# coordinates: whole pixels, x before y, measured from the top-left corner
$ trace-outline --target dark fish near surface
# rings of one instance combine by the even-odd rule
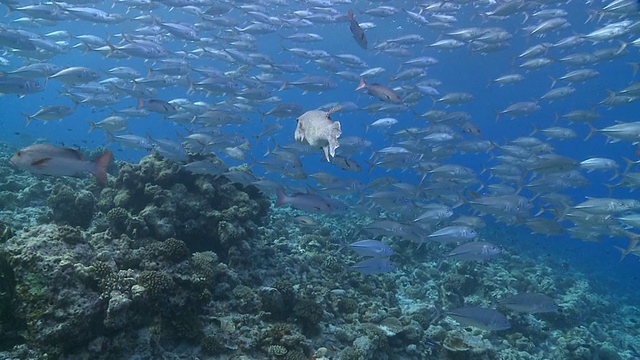
[[[369,275],[382,273],[386,273],[395,270],[395,266],[391,262],[388,257],[376,257],[363,260],[349,267],[365,275]]]
[[[547,313],[551,312],[558,313],[558,306],[553,299],[543,294],[533,293],[522,293],[507,298],[500,301],[500,305],[516,312],[535,313]]]
[[[274,207],[280,207],[288,203],[293,208],[305,211],[318,212],[331,212],[333,209],[328,200],[318,195],[307,193],[296,193],[291,196],[286,195],[280,187],[277,191],[277,199]]]
[[[367,40],[365,34],[363,30],[355,19],[352,10],[348,10],[347,19],[350,23],[349,27],[352,34],[357,43],[364,49],[367,49],[368,45]]]
[[[505,330],[510,329],[511,325],[507,318],[503,314],[498,311],[493,309],[474,306],[464,307],[445,312],[446,315],[451,317],[463,325],[476,327],[480,329],[489,331],[498,330]]]
[[[35,144],[19,150],[10,160],[11,164],[19,168],[33,173],[54,176],[72,176],[77,177],[81,176],[86,172],[90,172],[94,174],[102,184],[106,183],[106,169],[113,158],[112,152],[108,150],[92,161],[84,161],[79,151],[73,149],[57,147],[49,144]]]

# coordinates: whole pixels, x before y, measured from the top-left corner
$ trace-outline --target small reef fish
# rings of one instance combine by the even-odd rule
[[[36,144],[24,148],[18,151],[9,161],[13,166],[33,173],[54,176],[67,176],[80,177],[86,172],[93,173],[102,184],[106,183],[106,170],[113,157],[112,151],[108,150],[98,157],[91,161],[83,160],[81,153],[73,149],[59,147],[48,144]]]

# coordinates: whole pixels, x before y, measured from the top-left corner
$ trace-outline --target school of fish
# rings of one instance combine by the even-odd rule
[[[32,103],[32,114],[5,107],[2,123],[24,122],[24,132],[39,126],[84,127],[93,134],[103,131],[108,148],[154,151],[192,173],[222,176],[246,186],[252,185],[276,198],[275,207],[287,205],[304,213],[296,221],[314,226],[313,213],[334,214],[352,211],[375,220],[361,228],[358,240],[344,246],[367,258],[350,267],[367,275],[393,271],[391,239],[403,238],[420,246],[428,242],[440,245],[443,257],[456,261],[486,261],[500,255],[502,248],[478,238],[478,231],[489,220],[529,228],[533,233],[592,241],[626,239],[626,246],[615,246],[623,256],[640,254],[640,204],[631,191],[640,187],[636,145],[640,140],[640,122],[635,101],[640,99],[640,81],[635,79],[639,65],[640,21],[636,0],[591,1],[457,0],[442,2],[319,0],[294,1],[274,0],[139,0],[40,2],[0,1],[8,11],[0,30],[0,92]],[[10,160],[13,165],[33,173],[57,176],[76,176],[89,172],[105,182],[105,167],[112,157],[110,150],[92,162],[83,160],[78,151],[54,145],[36,145],[21,150]],[[509,323],[497,310],[467,307],[445,313],[463,323],[491,330],[508,329]],[[502,305],[526,312],[556,311],[552,300],[540,294],[523,294]],[[600,192],[583,194],[575,189],[602,182]],[[39,93],[55,91],[54,103],[42,103]],[[251,163],[251,173],[228,168],[242,163]],[[141,121],[146,121],[146,131],[131,131]],[[85,113],[104,117],[77,119]],[[158,137],[156,128],[170,129]],[[323,169],[309,174],[305,168]],[[477,83],[487,84],[475,92]]]

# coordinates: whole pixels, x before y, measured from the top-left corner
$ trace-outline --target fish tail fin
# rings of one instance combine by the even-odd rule
[[[286,204],[287,199],[287,195],[285,194],[283,189],[280,187],[279,186],[276,190],[276,192],[277,198],[274,206],[276,207],[280,207]]]
[[[621,185],[623,183],[622,181],[616,184],[605,184],[608,190],[608,197],[612,197],[613,192],[617,186]]]
[[[114,142],[115,141],[115,137],[114,136],[111,132],[107,131],[106,132],[107,137],[109,140],[110,141],[106,144],[108,145]]]
[[[136,109],[140,109],[144,107],[144,100],[141,98],[137,98],[137,104]]]
[[[279,87],[278,91],[281,91],[286,89],[290,87],[291,86],[289,82],[285,80],[281,86]]]
[[[189,76],[187,77],[189,85],[187,90],[187,94],[193,94],[195,91],[196,90],[194,85],[194,81]]]
[[[623,157],[623,160],[626,162],[627,166],[626,166],[624,171],[623,174],[625,174],[629,171],[631,167],[639,163],[637,162],[632,160],[626,157]]]
[[[480,175],[484,174],[488,169],[483,162],[482,164],[481,162],[481,172],[478,174]],[[480,191],[484,186],[484,184],[483,183],[478,191]],[[489,178],[493,177],[491,173]]]
[[[614,174],[612,176],[608,181],[611,181],[617,178],[621,175],[618,168],[615,168],[614,170]]]
[[[358,86],[357,86],[355,90],[357,90],[355,91],[359,90],[363,88],[366,88],[367,85],[364,79],[364,77],[360,77],[360,81]]]
[[[109,52],[107,53],[106,57],[110,57],[117,49],[109,40],[106,40],[106,44],[109,48]]]
[[[587,122],[588,127],[589,125],[590,130],[589,134],[585,137],[584,141],[586,141],[590,138],[597,132],[598,132],[598,129],[593,126],[590,122]]]
[[[332,239],[334,240],[333,242],[338,244],[339,246],[338,250],[335,252],[340,253],[345,247],[349,246],[348,245],[342,236],[340,237]]]
[[[625,249],[621,247],[617,246],[614,246],[614,248],[618,250],[621,254],[620,260],[618,261],[622,262],[622,260],[627,256],[629,252]]]
[[[369,164],[369,168],[367,172],[369,174],[371,173],[376,165],[375,161],[371,161],[367,160],[365,161]]]
[[[106,184],[107,180],[107,174],[106,169],[113,159],[113,154],[111,150],[107,150],[101,155],[92,161],[95,165],[94,173],[97,178],[102,184]]]
[[[90,124],[90,129],[88,131],[89,133],[93,131],[96,127],[96,125],[92,120],[88,120],[89,126]]]
[[[250,152],[249,157],[251,161],[252,162],[248,164],[248,166],[250,169],[254,167],[258,163],[254,156],[253,156]]]
[[[621,40],[618,40],[620,46],[616,52],[615,54],[617,55],[622,53],[627,47],[630,44]]]
[[[554,211],[554,215],[556,220],[565,220],[567,215],[570,211],[572,208],[572,206],[568,204],[563,201],[561,201],[559,205]]]
[[[440,304],[434,303],[433,305],[435,309],[435,313],[434,315],[429,322],[429,326],[430,326],[437,321],[446,314],[443,310]],[[439,295],[441,295],[444,301],[444,293],[443,293]]]
[[[28,126],[32,119],[33,118],[29,115],[25,113],[21,113],[25,118],[25,122],[27,127]]]

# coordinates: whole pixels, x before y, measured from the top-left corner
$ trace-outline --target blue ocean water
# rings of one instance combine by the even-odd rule
[[[622,173],[626,165],[625,158],[637,161],[636,146],[628,141],[610,142],[600,133],[585,140],[590,131],[587,123],[556,120],[556,116],[578,109],[595,109],[602,115],[591,124],[599,129],[621,122],[635,122],[640,107],[636,101],[616,108],[599,105],[611,91],[619,91],[638,79],[629,63],[640,61],[637,48],[628,43],[638,38],[636,13],[598,16],[607,3],[598,1],[586,3],[576,1],[533,4],[522,2],[521,10],[503,17],[490,17],[487,13],[504,2],[451,2],[460,9],[449,14],[457,19],[444,28],[419,24],[409,19],[402,9],[420,12],[434,24],[437,20],[425,5],[407,1],[336,3],[327,5],[341,15],[354,8],[358,23],[373,22],[375,27],[365,29],[370,49],[359,48],[343,18],[332,23],[317,23],[305,28],[277,27],[275,32],[255,35],[257,52],[268,55],[274,63],[295,62],[301,66],[302,72],[278,74],[291,82],[307,75],[329,76],[337,83],[337,88],[304,94],[297,87],[272,91],[283,102],[296,102],[309,111],[331,102],[353,102],[361,109],[380,100],[360,91],[355,91],[358,82],[343,80],[312,62],[295,56],[284,48],[299,47],[324,50],[332,54],[353,54],[365,61],[369,68],[382,67],[386,72],[372,80],[388,86],[414,85],[417,81],[389,82],[389,77],[397,72],[402,62],[416,56],[432,56],[440,62],[426,69],[426,79],[439,79],[442,83],[437,88],[442,95],[454,92],[469,92],[475,97],[468,103],[448,106],[426,96],[408,105],[408,110],[397,114],[369,113],[362,110],[336,112],[331,116],[342,124],[342,137],[357,136],[372,142],[371,148],[350,157],[365,169],[361,172],[346,172],[324,161],[321,150],[301,158],[306,173],[327,172],[341,178],[357,179],[366,185],[383,176],[393,176],[397,181],[422,186],[424,175],[414,168],[389,170],[377,165],[369,171],[368,161],[375,161],[372,152],[397,144],[393,136],[375,129],[365,130],[365,126],[377,119],[390,116],[400,121],[388,131],[428,127],[430,123],[420,115],[432,109],[467,112],[482,134],[478,138],[458,132],[463,140],[490,140],[499,147],[518,137],[528,136],[535,130],[559,125],[575,130],[578,136],[567,140],[548,140],[538,132],[535,136],[551,145],[555,154],[581,161],[591,157],[604,157],[616,160]],[[559,272],[586,274],[602,292],[626,302],[638,296],[639,257],[629,254],[620,262],[620,254],[613,246],[626,248],[629,238],[604,234],[601,242],[588,242],[572,238],[569,233],[549,236],[534,234],[523,224],[505,224],[486,214],[482,217],[488,225],[481,233],[512,253],[550,266]],[[113,150],[117,161],[136,162],[149,153],[145,150],[128,149],[110,141],[100,129],[89,132],[88,120],[97,121],[109,116],[113,110],[137,106],[136,98],[122,96],[116,105],[96,108],[80,104],[73,115],[58,121],[45,122],[34,120],[26,127],[22,113],[33,114],[42,106],[75,104],[61,93],[64,87],[60,81],[49,79],[44,91],[22,97],[7,93],[0,98],[3,110],[1,139],[18,149],[37,141],[86,149],[105,147]],[[260,162],[269,149],[294,142],[295,118],[261,118],[258,110],[266,112],[275,104],[264,104],[245,114],[250,120],[248,124],[222,126],[224,133],[245,135],[250,141],[250,156]],[[562,50],[549,47],[544,55],[553,61],[542,69],[526,70],[517,67],[524,61],[517,56],[534,44],[551,43],[575,34],[585,35],[608,24],[628,19],[627,33],[610,40],[585,42],[570,49]],[[446,32],[470,27],[489,28],[500,27],[512,35],[503,50],[484,53],[473,51],[470,44],[451,50],[441,50],[427,45],[447,37]],[[551,101],[539,100],[540,110],[526,116],[501,115],[496,121],[496,114],[515,102],[534,101],[551,89],[551,79],[581,68],[597,69],[599,77],[573,85],[577,91],[567,98]],[[109,76],[103,72],[116,66],[129,66],[143,73],[161,62],[142,58],[114,59],[91,50],[72,49],[46,60],[64,67],[85,66],[101,72],[101,81]],[[56,30],[65,30],[76,36],[90,34],[107,38],[115,45],[142,25],[141,21],[129,20],[116,24],[95,24],[82,20],[63,20],[49,26],[23,28],[40,35]],[[589,185],[564,189],[558,193],[571,197],[574,206],[589,198],[637,199],[637,191],[617,185],[611,192],[608,185],[619,183],[621,178],[611,179],[612,171],[581,172],[589,181]],[[126,133],[174,140],[198,130],[191,124],[177,124],[155,112],[144,118],[129,118]],[[128,11],[125,2],[92,2],[91,7],[122,15],[129,19],[149,14],[167,22],[192,24],[199,18],[177,7],[159,5],[151,11],[132,8]],[[482,168],[498,164],[499,148],[476,154],[462,153],[453,142],[450,146],[451,155],[436,162],[463,165],[473,170],[483,184],[501,183],[499,176],[491,177]],[[165,34],[162,45],[170,52],[192,52],[191,67],[210,66],[223,71],[236,70],[242,65],[195,55],[201,44],[176,39]],[[159,89],[156,98],[168,101],[179,98],[216,104],[233,103],[233,94],[210,96],[180,85]],[[527,35],[526,26],[535,26],[546,19],[533,17],[536,10],[558,8],[567,10],[567,25],[541,35]],[[406,34],[420,34],[425,42],[407,47],[412,56],[404,58],[395,57],[374,48],[380,42]],[[571,53],[588,53],[605,48],[620,48],[622,52],[612,59],[581,66],[571,66],[559,59]],[[282,19],[294,9],[319,12],[320,3],[297,1],[286,5],[273,2],[257,3],[271,16]],[[297,189],[315,186],[314,182],[283,178],[280,174],[266,173],[258,164],[251,168],[257,174]],[[551,219],[556,215],[538,198],[537,192],[526,189],[519,193],[532,201],[531,219],[540,209],[543,217]],[[279,36],[305,31],[318,33],[325,39],[321,42],[296,44]],[[5,47],[10,66],[0,69],[6,72],[35,61]],[[487,84],[498,76],[514,72],[524,75],[523,82],[510,85]],[[210,46],[220,49],[230,45],[215,39],[217,34],[238,31],[228,28],[198,31],[202,36],[214,39]],[[399,12],[389,17],[369,16],[365,11],[382,5],[394,7]],[[275,135],[254,140],[266,124],[279,122],[283,128]],[[243,9],[235,8],[227,15],[239,20],[239,27],[248,25],[252,19]],[[15,20],[25,15],[14,9],[4,19],[5,28],[22,28]],[[456,215],[477,213],[466,203],[453,211]],[[248,66],[247,77],[255,77],[262,73],[261,68]],[[239,165],[243,162],[218,154],[229,166]],[[476,182],[465,189],[486,196]],[[526,172],[522,186],[536,178],[531,172]],[[566,220],[561,220],[567,230],[575,225]],[[363,71],[339,65],[338,70]],[[385,209],[389,217],[393,217],[393,209]],[[74,46],[77,40],[69,39],[68,44]]]

